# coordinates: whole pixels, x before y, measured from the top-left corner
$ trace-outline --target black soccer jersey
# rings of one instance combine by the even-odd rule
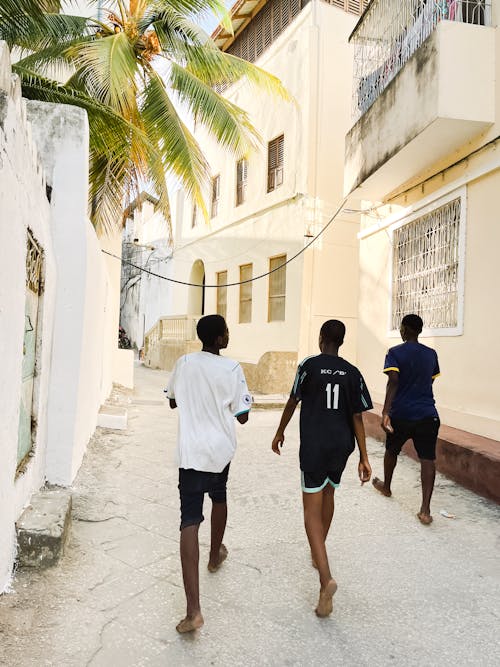
[[[320,354],[307,358],[299,364],[291,396],[302,403],[300,418],[300,468],[305,472],[323,472],[331,470],[343,469],[349,456],[354,448],[353,414],[372,409],[372,402],[362,376],[357,368],[340,357],[327,354]]]

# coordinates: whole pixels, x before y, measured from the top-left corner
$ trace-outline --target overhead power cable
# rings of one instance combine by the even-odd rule
[[[167,281],[176,284],[193,287],[217,288],[237,286],[257,281],[281,269],[292,262],[307,250],[329,227],[335,220],[342,211],[348,197],[346,196],[327,223],[323,227],[307,244],[291,257],[275,268],[246,280],[221,284],[202,284],[179,280],[161,275],[137,265],[103,249],[102,252],[107,255],[119,260],[124,264],[130,266],[150,275]]]

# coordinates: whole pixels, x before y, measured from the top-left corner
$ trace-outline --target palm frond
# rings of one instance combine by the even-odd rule
[[[248,114],[239,107],[220,95],[212,88],[202,82],[187,70],[172,62],[170,68],[170,85],[178,94],[180,99],[200,123],[205,126],[211,135],[216,138],[220,145],[231,150],[239,157],[247,154],[259,145],[261,140],[259,135],[249,120]]]
[[[145,131],[152,141],[157,144],[162,156],[163,168],[180,179],[187,193],[199,207],[206,219],[208,219],[208,213],[203,196],[203,187],[208,184],[210,175],[209,165],[203,155],[199,146],[189,130],[179,117],[176,110],[169,97],[163,82],[157,73],[152,70],[142,96],[141,111]]]
[[[38,13],[30,14],[18,10],[18,12],[8,16],[0,15],[0,39],[6,41],[10,48],[16,46],[25,51],[31,52],[69,43],[89,35],[96,31],[95,23],[89,18],[62,14]]]
[[[137,78],[140,73],[139,66],[133,46],[125,32],[120,32],[82,44],[72,48],[76,66],[81,72],[81,77],[85,79],[89,94],[103,104],[108,105],[128,118],[135,116],[137,112]]]

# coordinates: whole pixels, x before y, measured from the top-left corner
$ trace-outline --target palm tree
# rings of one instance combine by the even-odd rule
[[[120,220],[127,196],[134,196],[145,181],[151,183],[159,199],[159,207],[169,221],[169,205],[166,176],[174,175],[207,219],[208,215],[203,194],[209,183],[210,168],[196,140],[179,113],[179,108],[191,114],[219,143],[237,156],[244,156],[259,144],[259,137],[246,112],[218,93],[217,88],[231,84],[243,77],[261,90],[289,100],[289,95],[278,79],[254,65],[229,54],[221,52],[196,22],[201,12],[209,10],[229,28],[230,22],[223,0],[109,0],[101,20],[58,14],[59,0],[0,0],[0,38],[19,50],[22,56],[12,68],[21,78],[24,97],[45,101],[75,104],[87,110],[90,129],[90,208],[92,220],[97,227],[110,227]]]

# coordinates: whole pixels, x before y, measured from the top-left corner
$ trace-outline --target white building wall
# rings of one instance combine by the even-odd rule
[[[55,300],[56,267],[50,232],[50,209],[46,195],[44,174],[33,142],[18,78],[11,75],[9,55],[5,43],[0,42],[0,227],[2,238],[0,245],[0,262],[3,278],[0,284],[0,357],[2,361],[2,381],[0,385],[0,458],[2,462],[0,466],[0,593],[9,583],[15,549],[15,521],[33,493],[43,484],[47,446],[47,414]],[[36,437],[33,453],[24,473],[16,477],[19,416],[25,321],[27,231],[29,227],[44,251],[43,273],[45,285],[39,308],[39,349],[35,385],[33,411],[37,420]]]

